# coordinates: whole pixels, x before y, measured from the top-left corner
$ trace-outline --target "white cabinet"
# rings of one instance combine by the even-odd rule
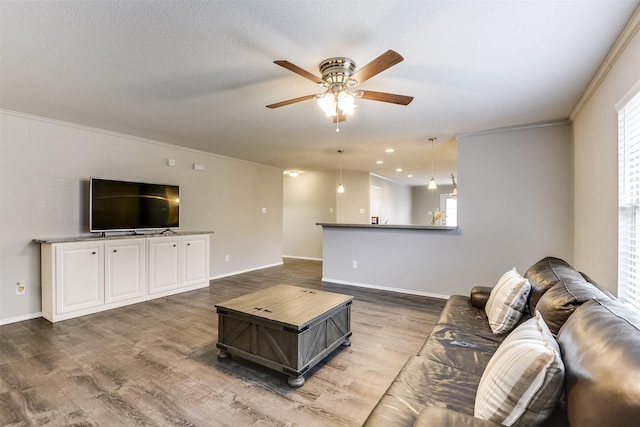
[[[180,267],[179,263],[180,241],[180,237],[176,236],[174,237],[153,237],[148,239],[149,255],[149,293],[152,294],[165,292],[174,290],[180,288]]]
[[[105,242],[105,303],[113,303],[128,300],[141,300],[145,295],[146,272],[145,239],[128,239],[108,241]]]
[[[209,274],[209,235],[189,236],[182,237],[182,242],[181,246],[182,250],[182,285],[183,287],[196,285],[204,281],[208,282]]]
[[[42,283],[42,316],[53,322],[122,306],[164,296],[208,286],[209,280],[209,234],[185,234],[187,235],[147,236],[124,238],[93,238],[84,240],[78,239],[71,241],[41,241]]]
[[[55,281],[58,285],[55,296],[56,302],[55,314],[61,314],[88,309],[104,304],[103,282],[104,278],[104,266],[103,243],[79,243],[57,246],[55,250]]]
[[[149,266],[149,294],[156,294],[167,295],[172,293],[181,292],[187,288],[201,287],[208,284],[209,276],[209,234],[205,235],[171,236],[148,238]]]

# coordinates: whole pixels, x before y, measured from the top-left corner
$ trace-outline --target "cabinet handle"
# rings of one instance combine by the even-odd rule
[[[187,246],[190,246],[190,243],[187,243]]]
[[[114,249],[113,252],[116,253],[117,251],[117,249]]]
[[[92,255],[95,255],[97,253],[94,251],[93,250]]]
[[[174,244],[173,247],[176,247],[178,245]]]

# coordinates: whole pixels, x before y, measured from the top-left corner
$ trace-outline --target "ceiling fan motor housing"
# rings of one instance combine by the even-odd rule
[[[345,87],[353,87],[358,83],[349,79],[355,73],[356,63],[352,60],[345,57],[334,57],[326,59],[320,63],[319,68],[322,76],[322,80],[327,84],[329,88],[334,89],[341,90]]]

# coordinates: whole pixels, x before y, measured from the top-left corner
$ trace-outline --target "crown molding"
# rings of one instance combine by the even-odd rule
[[[191,148],[137,136],[84,125],[71,122],[34,115],[17,111],[4,109],[0,109],[0,114],[4,114],[57,125],[73,128],[90,132],[98,133],[115,137],[132,140],[137,142],[170,148],[222,159],[230,160],[242,163],[249,164],[282,171],[284,169],[251,161],[218,154],[201,150]]]
[[[584,92],[572,110],[569,116],[572,120],[576,117],[589,101],[603,82],[630,42],[636,35],[640,29],[640,7],[638,7],[616,40],[612,48],[607,55]]]
[[[548,121],[517,125],[510,126],[476,131],[459,133],[455,135],[456,138],[476,136],[500,133],[545,127],[571,124],[573,122],[568,118],[566,119],[561,119]]]

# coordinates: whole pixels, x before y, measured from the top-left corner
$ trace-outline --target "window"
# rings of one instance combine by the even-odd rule
[[[622,105],[618,112],[619,165],[618,230],[618,295],[620,299],[640,309],[640,93],[636,93],[632,98]]]
[[[457,226],[457,197],[450,194],[441,194],[440,209],[445,211],[445,218],[444,225],[449,226]]]

